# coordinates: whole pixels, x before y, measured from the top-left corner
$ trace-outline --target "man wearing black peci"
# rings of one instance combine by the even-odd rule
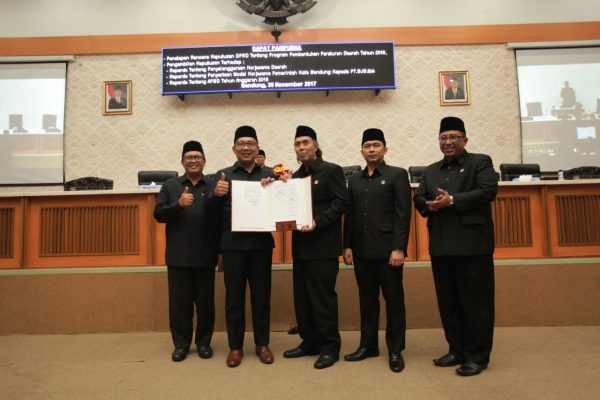
[[[196,331],[195,342],[199,356],[203,358],[212,358],[213,351],[210,344],[214,328],[215,313],[214,292],[215,271],[220,235],[218,209],[217,204],[207,199],[213,184],[203,176],[203,169],[206,163],[202,146],[198,141],[188,141],[183,147],[181,162],[185,170],[185,174],[179,177],[169,179],[163,184],[157,198],[154,214],[155,219],[159,222],[166,223],[166,259],[168,278],[169,314],[170,331],[175,348],[172,354],[172,360],[176,362],[185,360],[192,341],[194,305],[196,306]]]
[[[384,160],[387,149],[384,134],[380,129],[366,129],[363,134],[361,152],[367,164],[363,171],[352,176],[348,183],[349,202],[344,221],[344,260],[347,265],[353,264],[359,291],[359,296],[361,323],[361,338],[358,350],[343,357],[347,361],[358,361],[379,355],[378,338],[380,307],[379,301],[380,289],[383,294],[386,304],[386,341],[389,357],[389,367],[394,372],[401,372],[404,368],[404,361],[401,354],[405,347],[406,324],[403,285],[403,268],[408,242],[411,214],[411,190],[407,171],[402,168],[387,165]]]
[[[245,311],[246,285],[249,283],[254,335],[255,352],[262,363],[271,364],[275,360],[269,346],[271,278],[272,254],[274,242],[271,232],[232,232],[231,227],[231,203],[230,182],[235,180],[256,181],[274,176],[272,171],[257,165],[255,160],[259,150],[258,140],[255,128],[248,126],[241,126],[235,131],[233,151],[237,159],[235,164],[218,172],[215,177],[217,181],[213,196],[221,199],[222,207],[223,230],[221,240],[221,250],[226,292],[225,304],[226,310],[226,321],[230,351],[226,361],[228,367],[237,367],[242,362],[245,327]]]
[[[464,149],[468,141],[463,121],[455,116],[441,119],[438,141],[444,158],[426,168],[422,181],[414,197],[414,205],[421,215],[428,218],[427,224],[429,231],[429,249],[439,309],[449,350],[447,354],[433,361],[436,366],[445,367],[461,365],[456,371],[461,376],[477,375],[488,366],[492,348],[494,324],[494,230],[490,203],[495,199],[498,188],[497,177],[490,157],[484,154],[469,153]]]
[[[295,358],[310,355],[320,355],[313,367],[319,369],[330,367],[338,360],[341,343],[338,322],[338,303],[335,288],[339,265],[338,257],[342,254],[341,218],[346,206],[346,191],[344,175],[341,167],[323,160],[316,133],[313,129],[307,126],[298,126],[295,134],[294,147],[297,159],[302,165],[291,177],[296,178],[310,177],[311,181],[313,224],[300,227],[292,235],[293,275],[293,285],[294,303],[299,333],[302,340],[298,347],[284,352],[285,358]]]

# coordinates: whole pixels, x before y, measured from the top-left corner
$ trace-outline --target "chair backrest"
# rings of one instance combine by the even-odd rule
[[[540,177],[541,175],[540,168],[539,164],[504,164],[500,164],[500,173],[502,181],[511,181],[515,178],[517,178],[522,175],[531,175],[534,177]]]
[[[162,185],[165,181],[173,177],[178,177],[178,171],[138,171],[138,185],[149,185],[153,182],[158,185]]]
[[[564,171],[564,179],[596,179],[600,178],[600,167],[594,166],[581,166]]]
[[[353,165],[349,166],[343,166],[342,168],[344,175],[345,179],[347,180],[354,174],[362,170],[361,166],[359,165]]]
[[[426,166],[409,166],[408,170],[410,177],[410,182],[413,183],[420,183],[422,179],[423,174],[426,168]]]

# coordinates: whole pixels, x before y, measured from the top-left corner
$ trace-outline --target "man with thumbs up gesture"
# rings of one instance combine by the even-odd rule
[[[214,183],[202,174],[206,162],[202,145],[196,141],[188,141],[183,147],[181,163],[185,171],[184,175],[170,179],[162,185],[155,207],[154,216],[158,222],[166,223],[166,249],[165,256],[168,274],[169,312],[170,331],[175,349],[171,355],[174,362],[185,360],[192,342],[194,306],[197,320],[195,340],[196,348],[201,358],[209,358],[214,354],[210,345],[214,328],[215,313],[214,292],[215,273],[220,235],[220,223],[218,203],[208,198]]]
[[[249,126],[241,126],[235,131],[233,151],[238,161],[232,166],[224,169],[216,174],[217,181],[212,194],[213,197],[220,199],[222,206],[222,222],[221,250],[226,293],[225,297],[226,321],[230,351],[225,363],[230,367],[237,367],[242,362],[245,325],[245,312],[246,286],[248,282],[251,293],[252,316],[254,335],[255,352],[262,363],[271,364],[274,358],[269,346],[271,278],[272,253],[274,246],[274,240],[270,232],[232,232],[231,227],[231,196],[229,190],[229,182],[234,180],[257,181],[274,176],[271,169],[258,166],[255,161],[259,150],[257,134],[254,128]]]

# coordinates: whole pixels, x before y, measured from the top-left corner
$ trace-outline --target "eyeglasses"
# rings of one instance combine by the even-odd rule
[[[440,136],[439,138],[439,142],[442,143],[447,142],[445,141],[450,140],[450,142],[455,142],[460,138],[464,138],[467,136],[465,135],[450,135],[446,136]]]
[[[183,160],[188,161],[199,161],[204,160],[204,157],[202,156],[187,156],[183,158],[185,159]]]
[[[256,142],[244,142],[240,141],[235,143],[235,146],[239,148],[247,147],[250,148],[254,148],[258,146],[258,143]]]

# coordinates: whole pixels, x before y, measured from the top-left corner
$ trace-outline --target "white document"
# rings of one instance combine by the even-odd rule
[[[295,221],[298,227],[312,224],[311,178],[307,177],[299,179],[290,179],[286,182],[276,181],[264,187],[258,182],[233,180],[231,193],[232,199],[232,231],[244,232],[257,231],[271,232],[276,230],[276,222],[282,222]]]

